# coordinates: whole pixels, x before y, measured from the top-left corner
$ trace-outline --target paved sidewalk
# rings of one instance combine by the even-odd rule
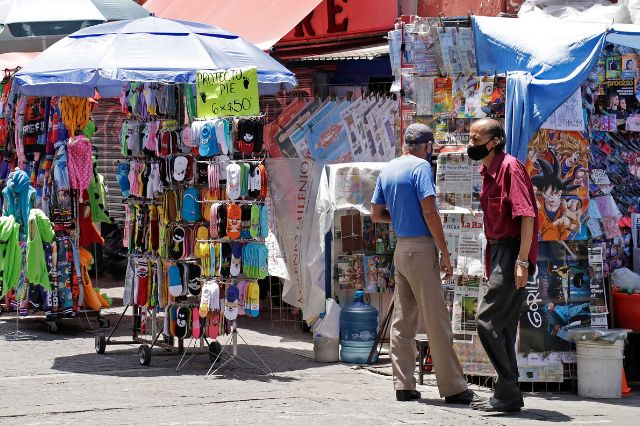
[[[94,352],[94,335],[85,319],[64,321],[59,335],[49,335],[42,319],[30,317],[21,321],[21,328],[38,337],[29,341],[7,341],[0,337],[0,424],[125,424],[140,423],[163,424],[341,424],[383,424],[410,423],[448,425],[480,424],[485,425],[546,424],[554,423],[636,425],[640,416],[640,398],[636,396],[620,400],[584,401],[572,394],[538,394],[526,396],[526,409],[522,414],[509,416],[484,415],[464,407],[447,405],[439,398],[431,375],[427,379],[428,385],[420,386],[424,399],[418,402],[400,403],[395,401],[390,377],[360,368],[342,364],[317,364],[312,359],[312,343],[307,335],[280,336],[280,329],[272,330],[267,320],[243,319],[241,325],[243,337],[276,373],[274,377],[262,377],[247,368],[228,369],[206,380],[203,376],[209,366],[208,356],[200,356],[179,372],[174,371],[179,358],[175,356],[160,356],[161,351],[154,352],[150,367],[138,365],[137,346],[109,346],[104,356]],[[0,336],[16,327],[14,318],[5,316],[0,317]],[[115,308],[108,315],[112,325],[120,308]],[[251,359],[251,352],[240,346],[240,354]],[[130,329],[125,327],[118,334],[126,338]],[[475,387],[482,395],[489,395],[488,390]],[[249,331],[246,326],[261,331]]]

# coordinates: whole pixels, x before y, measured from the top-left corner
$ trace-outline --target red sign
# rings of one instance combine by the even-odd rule
[[[291,31],[280,40],[279,44],[293,42],[316,41],[353,36],[383,33],[392,29],[398,14],[397,2],[388,0],[324,0]]]

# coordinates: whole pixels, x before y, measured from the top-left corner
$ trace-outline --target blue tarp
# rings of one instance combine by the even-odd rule
[[[479,74],[507,73],[507,96],[505,111],[507,150],[522,161],[526,160],[528,142],[552,112],[574,93],[597,62],[605,41],[606,27],[601,24],[589,24],[550,20],[473,17],[473,23],[477,60],[477,70]],[[635,36],[640,38],[640,32]]]
[[[477,73],[482,74],[507,73],[507,96],[505,110],[507,150],[522,161],[526,160],[528,142],[554,110],[558,107],[578,89],[598,60],[606,41],[640,50],[640,27],[636,25],[617,24],[609,28],[601,24],[570,22],[551,19],[524,19],[473,17],[473,23],[477,60]]]
[[[199,70],[220,70],[244,67],[257,67],[260,94],[274,94],[282,87],[288,90],[297,84],[294,74],[274,59],[249,42],[220,28],[193,22],[148,17],[139,19],[120,21],[89,27],[64,38],[46,50],[16,74],[15,80],[18,93],[37,96],[73,96],[92,97],[96,88],[103,97],[116,97],[120,94],[122,81],[141,81],[171,83],[195,83],[195,73]]]

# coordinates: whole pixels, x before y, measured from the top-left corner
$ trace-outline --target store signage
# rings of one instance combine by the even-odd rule
[[[197,118],[211,118],[221,116],[236,116],[259,115],[259,103],[257,73],[257,68],[241,68],[216,71],[197,71],[196,79]]]
[[[294,29],[281,39],[280,43],[285,44],[291,42],[322,40],[351,36],[383,33],[392,29],[398,13],[397,3],[386,0],[366,0],[366,7],[363,0],[324,0],[294,28]]]

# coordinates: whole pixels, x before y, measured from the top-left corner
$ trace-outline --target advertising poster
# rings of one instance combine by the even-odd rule
[[[545,241],[572,240],[586,240],[588,236],[586,223],[589,204],[588,169],[589,150],[588,141],[581,132],[540,130],[533,137],[530,144],[526,166],[536,193],[538,208],[538,219],[540,240]]]
[[[589,264],[588,245],[585,241],[540,242],[537,266],[537,274],[531,278],[526,287],[526,295],[520,319],[519,352],[535,352],[572,351],[574,346],[567,333],[570,328],[590,325],[591,313],[590,307],[592,296],[591,281],[593,274]]]

